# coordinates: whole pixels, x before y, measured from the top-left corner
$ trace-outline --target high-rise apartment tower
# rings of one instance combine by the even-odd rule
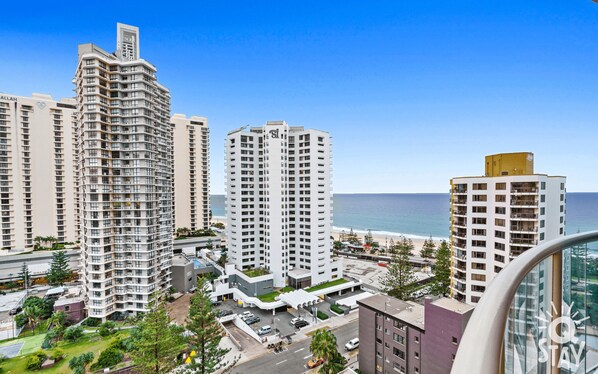
[[[77,165],[76,154],[73,147],[76,142],[76,101],[72,99],[53,100],[50,95],[34,94],[30,97],[23,97],[7,94],[0,94],[0,211],[2,223],[2,233],[0,244],[3,249],[29,249],[34,246],[36,237],[55,237],[58,242],[74,242],[78,240],[79,234],[77,203],[76,195],[77,183],[75,172]]]
[[[189,118],[181,114],[174,114],[171,120],[173,135],[174,202],[174,220],[175,228],[187,228],[191,230],[208,229],[210,222],[209,175],[209,133],[208,122],[205,117],[193,116]]]
[[[485,176],[452,178],[451,183],[451,233],[452,265],[451,294],[455,299],[472,304],[477,303],[491,280],[514,258],[530,248],[546,241],[564,235],[565,225],[565,177],[534,173],[533,153],[508,153],[486,156]]]
[[[114,313],[131,314],[148,310],[149,303],[158,294],[170,286],[170,269],[172,254],[172,135],[170,121],[170,95],[168,89],[157,82],[155,66],[139,57],[139,33],[136,27],[117,24],[117,53],[109,53],[93,44],[81,44],[78,49],[78,64],[75,78],[78,114],[78,137],[81,227],[82,272],[89,315],[98,318],[105,318]]]
[[[331,200],[331,148],[330,135],[322,131],[293,127],[281,121],[267,122],[264,126],[248,129],[242,128],[229,133],[226,140],[226,174],[227,188],[226,201],[228,252],[228,259],[240,270],[255,268],[265,268],[273,274],[275,287],[285,286],[291,273],[300,278],[302,286],[320,283],[343,273],[337,263],[331,260],[331,242],[330,237],[332,213]]]

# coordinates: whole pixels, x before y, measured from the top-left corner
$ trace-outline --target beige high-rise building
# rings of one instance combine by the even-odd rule
[[[0,94],[0,211],[2,222],[1,247],[5,249],[27,249],[33,247],[35,236],[53,236],[60,242],[74,242],[78,240],[79,232],[77,220],[78,215],[76,193],[77,183],[75,170],[77,163],[74,147],[76,141],[76,101],[72,99],[53,100],[50,95],[34,94],[30,97],[23,97],[7,94]]]
[[[82,274],[89,316],[103,319],[114,313],[126,315],[147,311],[151,300],[170,287],[171,274],[173,217],[172,212],[172,134],[170,122],[170,95],[168,89],[157,82],[155,66],[140,58],[139,32],[136,27],[118,24],[116,53],[109,53],[93,44],[81,44],[78,49],[78,65],[75,77],[79,125],[80,183]]]
[[[205,229],[209,227],[210,221],[209,177],[209,133],[208,122],[205,117],[193,116],[189,118],[182,114],[174,114],[171,121],[173,136],[174,203],[174,228],[187,228],[192,230]]]
[[[533,153],[523,152],[491,155],[485,158],[485,176],[458,177],[451,180],[451,229],[452,263],[451,294],[454,299],[470,304],[477,304],[490,282],[509,262],[522,253],[537,245],[564,235],[565,225],[565,177],[534,173]]]

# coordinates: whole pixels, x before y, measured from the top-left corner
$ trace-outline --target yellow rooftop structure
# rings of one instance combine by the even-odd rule
[[[485,157],[485,177],[493,177],[511,175],[529,175],[534,174],[534,162],[533,153],[529,152],[520,152],[516,153],[503,153],[491,155]]]

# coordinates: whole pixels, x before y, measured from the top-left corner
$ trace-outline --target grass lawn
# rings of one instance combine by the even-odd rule
[[[275,301],[275,297],[279,296],[281,294],[277,291],[273,291],[273,292],[262,295],[257,297],[259,299],[264,302],[271,302]]]
[[[94,352],[94,362],[98,358],[100,353],[109,345],[114,338],[118,336],[125,337],[129,335],[129,330],[123,330],[113,335],[103,338],[96,334],[87,334],[82,337],[75,343],[59,342],[58,347],[64,351],[66,357],[53,367],[49,369],[41,371],[41,373],[55,374],[71,372],[68,366],[68,361],[72,358],[86,352]],[[26,368],[27,356],[19,356],[14,358],[6,360],[2,365],[5,373],[10,374],[22,373],[27,372]],[[41,346],[41,340],[38,345],[32,348],[30,353],[38,350]],[[38,338],[37,336],[32,338]]]
[[[252,269],[248,269],[243,271],[244,274],[250,277],[256,277],[269,274],[269,273],[266,269],[260,268],[256,268]]]
[[[287,286],[283,287],[280,291],[282,293],[286,293],[291,292],[296,290],[294,288],[289,286]]]
[[[313,292],[338,285],[343,284],[348,282],[349,281],[343,278],[341,278],[333,281],[328,282],[312,287],[306,289],[307,292]]]

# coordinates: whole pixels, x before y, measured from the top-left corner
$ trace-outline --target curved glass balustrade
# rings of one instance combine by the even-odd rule
[[[598,231],[564,237],[533,248],[516,258],[495,278],[476,308],[463,337],[451,373],[564,374],[598,373]]]

